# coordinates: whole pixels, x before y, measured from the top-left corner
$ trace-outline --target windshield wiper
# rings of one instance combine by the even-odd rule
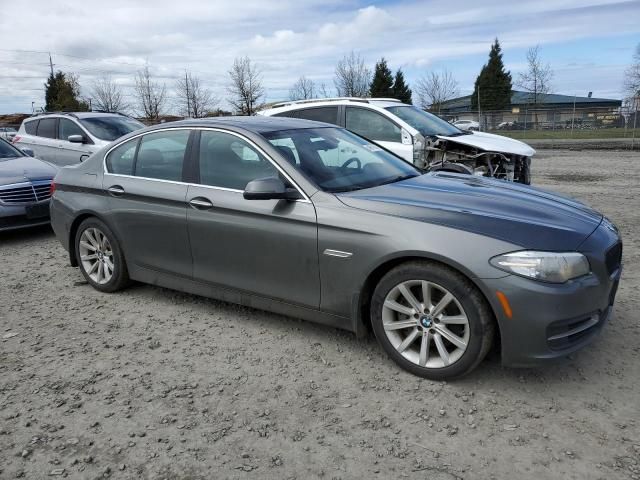
[[[469,131],[461,131],[452,134],[448,134],[440,133],[436,135],[439,135],[449,137],[456,137],[458,136],[469,135],[473,133]]]
[[[403,175],[394,177],[376,185],[377,186],[389,184],[398,182],[419,176],[420,175],[414,174],[410,174],[406,175]]]

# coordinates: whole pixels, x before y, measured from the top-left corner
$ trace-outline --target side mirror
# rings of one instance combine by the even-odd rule
[[[413,139],[409,132],[402,128],[401,133],[401,143],[404,145],[412,145],[413,143]]]
[[[20,148],[20,150],[25,154],[31,157],[35,157],[35,154],[33,150],[29,148],[25,147]]]
[[[85,139],[83,135],[70,135],[67,140],[72,143],[84,143],[85,141]]]
[[[300,194],[296,189],[287,188],[281,178],[269,177],[254,180],[249,182],[246,186],[243,195],[244,199],[249,200],[266,200],[277,199],[294,200],[302,198]]]

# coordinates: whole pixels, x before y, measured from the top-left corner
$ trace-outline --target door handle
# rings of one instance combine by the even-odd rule
[[[122,187],[118,185],[115,185],[108,188],[108,192],[113,196],[119,196],[125,193],[125,191]]]
[[[198,197],[191,199],[189,202],[190,206],[196,209],[201,210],[205,210],[209,209],[213,207],[213,204],[207,199],[203,197]]]

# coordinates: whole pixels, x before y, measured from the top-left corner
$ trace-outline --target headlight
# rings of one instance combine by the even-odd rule
[[[538,251],[520,251],[505,254],[494,257],[489,261],[493,266],[506,272],[542,281],[556,283],[563,283],[571,279],[585,275],[590,272],[590,266],[588,260],[583,254],[576,252],[561,253]]]

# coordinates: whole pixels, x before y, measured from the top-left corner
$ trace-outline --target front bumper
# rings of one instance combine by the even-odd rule
[[[611,315],[621,275],[621,243],[616,233],[600,226],[583,244],[579,250],[589,258],[592,272],[588,275],[562,284],[544,283],[513,275],[482,281],[486,296],[492,305],[499,324],[501,339],[503,365],[517,367],[535,366],[546,361],[564,357],[586,346],[595,339]],[[497,291],[504,293],[512,308],[512,317],[508,318],[496,296]],[[618,262],[611,262],[611,252],[617,255]]]
[[[0,205],[0,231],[6,231],[50,224],[49,205],[49,199],[24,205]]]

